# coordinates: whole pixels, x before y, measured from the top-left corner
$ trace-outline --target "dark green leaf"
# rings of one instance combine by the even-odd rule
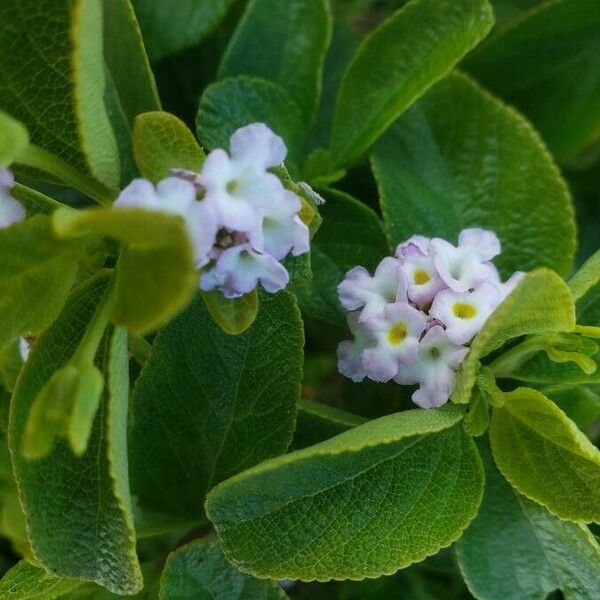
[[[587,433],[592,425],[600,419],[600,396],[588,388],[582,385],[556,385],[544,389],[543,393],[549,398],[583,431]]]

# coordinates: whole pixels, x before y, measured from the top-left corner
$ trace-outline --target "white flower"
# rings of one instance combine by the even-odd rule
[[[119,208],[135,208],[181,216],[184,220],[194,248],[196,267],[204,266],[209,261],[209,254],[216,240],[217,228],[216,216],[211,206],[203,201],[198,201],[196,195],[196,188],[191,182],[178,177],[169,177],[160,181],[155,187],[150,181],[143,179],[135,179],[123,190],[112,206]]]
[[[23,362],[26,362],[29,356],[31,349],[31,343],[24,337],[19,337],[19,352]]]
[[[398,302],[384,306],[382,317],[377,317],[364,321],[364,325],[375,339],[375,347],[364,350],[362,362],[365,373],[370,378],[376,381],[386,382],[396,376],[401,362],[410,363],[417,361],[417,355],[419,339],[427,325],[426,317],[423,313],[405,302]]]
[[[225,249],[220,254],[213,268],[202,273],[200,284],[202,290],[207,291],[218,289],[228,298],[236,298],[252,291],[260,281],[266,292],[275,293],[286,287],[289,281],[289,275],[285,267],[269,254],[263,254],[255,251],[248,242]]]
[[[421,307],[429,305],[437,293],[447,286],[438,274],[431,249],[431,240],[422,236],[412,236],[410,239],[398,246],[396,253],[400,260],[400,270],[404,274],[407,284],[407,293],[410,300]]]
[[[456,292],[452,290],[444,290],[438,293],[430,309],[429,314],[437,319],[446,326],[446,334],[452,343],[459,345],[466,344],[481,330],[482,326],[498,305],[502,299],[501,292],[494,284],[486,282],[478,286],[475,290],[468,292]]]
[[[401,364],[398,373],[394,379],[399,384],[417,384],[421,386],[412,395],[413,402],[423,408],[431,408],[438,407],[446,403],[450,396],[454,385],[455,371],[463,361],[469,349],[464,346],[455,346],[448,338],[443,328],[438,325],[430,328],[419,343],[417,362],[410,364]]]
[[[345,340],[339,343],[337,351],[338,367],[339,372],[355,382],[360,382],[365,378],[366,374],[362,364],[362,355],[364,350],[375,345],[375,339],[364,325],[358,321],[358,312],[352,312],[347,315],[347,320],[350,330],[354,337],[354,340]]]
[[[11,194],[12,187],[14,186],[14,178],[12,173],[7,169],[0,169],[0,228],[5,228],[15,223],[23,220],[26,216],[26,212],[23,206]]]
[[[215,207],[219,225],[228,229],[241,232],[248,232],[261,226],[263,212],[275,209],[284,196],[284,188],[280,180],[266,169],[282,164],[287,151],[283,140],[262,123],[255,123],[239,129],[230,138],[231,157],[222,148],[211,151],[204,162],[201,174],[201,181],[206,191],[205,199]]]
[[[294,256],[309,252],[310,233],[308,227],[299,218],[298,213],[301,209],[301,202],[297,195],[285,189],[279,203],[271,209],[262,212],[260,225],[247,233],[248,239],[254,249],[263,251],[273,256],[278,260],[281,260],[291,251]]]
[[[514,272],[506,282],[502,283],[499,273],[498,274],[497,269],[495,275],[489,280],[500,290],[501,300],[504,300],[513,290],[522,279],[525,275],[525,273],[521,271]]]
[[[337,290],[341,305],[348,310],[355,310],[362,309],[358,320],[365,320],[375,317],[381,316],[386,305],[400,301],[406,301],[406,284],[403,280],[398,261],[391,257],[386,257],[378,265],[372,278],[364,267],[358,266],[348,271],[345,278],[338,286]]]
[[[454,246],[445,240],[438,238],[431,239],[431,250],[434,255],[434,263],[441,278],[450,289],[459,292],[465,292],[479,284],[489,280],[493,275],[495,268],[490,262],[500,251],[500,243],[497,237],[493,232],[480,229],[465,229],[460,233],[458,247]]]

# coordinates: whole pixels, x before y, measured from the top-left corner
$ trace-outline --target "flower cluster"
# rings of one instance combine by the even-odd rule
[[[341,342],[338,348],[338,367],[340,372],[357,383],[366,377],[379,382],[394,380],[399,384],[419,384],[411,399],[422,408],[439,407],[447,401],[453,389],[455,372],[469,351],[467,345],[480,330],[490,315],[512,290],[524,273],[517,272],[504,284],[491,260],[500,253],[500,242],[493,232],[480,229],[465,229],[460,233],[457,247],[439,237],[431,239],[416,235],[398,246],[394,257],[384,257],[372,276],[360,265],[350,270],[338,288],[340,302],[349,312],[348,323],[354,339]]]
[[[124,189],[115,203],[115,207],[134,207],[180,215],[184,219],[194,247],[196,266],[202,269],[200,288],[206,291],[218,289],[228,298],[239,297],[253,290],[260,282],[266,291],[273,293],[285,288],[289,281],[289,274],[281,262],[290,252],[295,256],[309,251],[309,229],[299,216],[301,201],[298,196],[284,187],[279,178],[268,170],[283,163],[287,151],[283,140],[262,123],[255,123],[239,129],[230,137],[230,154],[222,149],[215,149],[209,153],[199,174],[173,170],[174,176],[164,179],[155,186],[147,180],[137,179]]]
[[[25,210],[18,200],[15,199],[11,194],[14,183],[14,178],[12,173],[7,169],[0,169],[0,228],[5,228],[17,222],[21,221],[25,218],[26,214]]]

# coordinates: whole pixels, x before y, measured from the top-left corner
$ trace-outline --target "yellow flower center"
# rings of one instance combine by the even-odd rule
[[[453,311],[455,316],[461,319],[470,319],[474,318],[477,314],[477,310],[475,306],[468,303],[459,302],[453,305]]]
[[[388,335],[388,340],[391,345],[399,345],[407,337],[408,331],[406,324],[403,322],[398,322],[389,329]]]
[[[417,269],[414,273],[413,277],[414,279],[414,283],[417,285],[422,285],[430,281],[430,277],[428,273],[423,269]]]

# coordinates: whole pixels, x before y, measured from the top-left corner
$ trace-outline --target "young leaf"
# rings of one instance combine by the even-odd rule
[[[133,146],[136,163],[143,177],[156,182],[170,175],[173,168],[185,169],[198,173],[201,169],[204,158],[204,154],[192,133],[180,119],[166,112],[156,111],[139,115],[135,120],[133,131]]]
[[[104,64],[102,60],[102,0],[77,0],[59,3],[35,0],[4,0],[0,8],[0,46],[2,50],[0,57],[0,108],[22,121],[29,131],[33,143],[58,156],[68,165],[83,174],[92,176],[106,185],[113,187],[118,185],[120,172],[117,146],[106,111],[103,98],[105,85]]]
[[[169,323],[157,336],[151,357],[136,384],[132,405],[133,424],[130,434],[130,455],[133,492],[142,508],[172,516],[197,517],[202,515],[202,499],[212,485],[267,458],[284,452],[291,439],[300,387],[303,339],[302,324],[292,295],[284,292],[273,296],[263,295],[255,323],[243,335],[228,336],[211,319],[199,294],[185,312]]]
[[[0,598],[16,600],[54,600],[60,598],[81,586],[81,581],[63,578],[49,573],[40,567],[22,560],[6,572],[0,581]]]
[[[132,0],[149,54],[152,61],[157,61],[166,56],[183,50],[197,44],[210,34],[224,18],[235,0],[159,0]]]
[[[558,384],[562,383],[569,384],[595,384],[600,383],[600,366],[591,374],[585,373],[575,362],[565,362],[559,363],[551,361],[544,352],[538,352],[525,362],[510,372],[510,378],[526,382],[537,383]],[[600,352],[596,352],[590,358],[600,365]]]
[[[106,278],[102,276],[90,280],[76,288],[58,319],[37,341],[19,379],[12,401],[9,428],[9,440],[20,497],[27,519],[30,542],[37,561],[57,575],[93,581],[116,593],[131,594],[140,590],[142,585],[140,569],[135,552],[135,542],[127,473],[127,459],[125,451],[126,420],[128,404],[128,364],[126,334],[118,329],[107,335],[101,364],[106,383],[104,395],[85,454],[77,458],[64,441],[58,441],[49,455],[39,460],[26,460],[21,453],[25,424],[34,400],[53,373],[68,362],[106,289]]]
[[[262,577],[319,580],[373,577],[391,573],[436,552],[457,538],[476,513],[483,489],[482,467],[474,443],[463,431],[459,422],[463,412],[456,406],[447,406],[440,410],[413,410],[387,416],[354,428],[328,441],[263,463],[224,482],[211,491],[206,502],[207,514],[215,526],[227,557],[241,570]]]
[[[136,209],[99,209],[83,211],[74,211],[65,208],[54,212],[53,219],[54,228],[59,236],[69,238],[91,233],[108,236],[126,244],[126,248],[121,254],[117,270],[113,318],[114,322],[140,334],[156,328],[186,306],[197,288],[198,274],[194,264],[192,246],[183,220],[177,216]]]
[[[259,600],[281,600],[288,597],[275,581],[259,580],[238,571],[226,560],[218,542],[202,540],[198,540],[178,549],[169,555],[161,580],[160,593],[160,600],[242,600],[246,599]]]
[[[588,522],[600,522],[600,452],[563,412],[540,392],[527,388],[520,388],[507,394],[504,406],[494,408],[490,429],[490,440],[495,461],[503,474],[516,489],[526,496],[545,506],[552,512],[563,519]]]
[[[403,111],[455,66],[459,60],[487,34],[493,23],[492,9],[486,0],[412,0],[374,31],[368,35],[359,48],[343,79],[338,96],[332,132],[331,152],[336,165],[341,166],[350,163],[361,155]]]
[[[252,325],[258,313],[259,301],[257,289],[239,298],[230,299],[225,297],[219,290],[214,290],[210,292],[200,292],[207,310],[213,319],[221,328],[225,332],[231,335],[236,335],[244,332]]]
[[[549,2],[506,29],[467,61],[467,68],[487,87],[524,112],[540,131],[555,156],[562,161],[567,160],[597,139],[600,122],[600,69],[597,58],[600,41],[600,14],[596,0],[565,0],[561,2]],[[518,76],[515,76],[515,64],[518,64]]]
[[[359,264],[372,271],[380,261],[388,252],[384,234],[379,219],[371,209],[344,193],[330,189],[321,191],[327,202],[318,209],[324,221],[311,242],[311,258],[313,278],[304,285],[300,285],[295,289],[301,309],[305,312],[320,319],[336,324],[345,325],[345,312],[338,303],[337,286],[343,279],[348,270]]]
[[[305,126],[311,122],[319,101],[324,56],[331,37],[331,19],[326,0],[251,0],[223,57],[219,72],[220,78],[248,75],[271,81],[277,84],[288,93],[289,97],[294,99],[303,112]]]
[[[29,143],[29,137],[26,128],[18,121],[14,119],[4,112],[0,111],[0,168],[8,167]]]
[[[74,280],[80,261],[87,260],[99,253],[100,248],[94,239],[61,240],[54,235],[48,217],[39,215],[0,231],[0,348],[26,333],[38,333],[45,329],[57,316],[65,302]]]
[[[504,275],[545,265],[564,275],[569,271],[575,251],[575,228],[572,205],[566,185],[539,138],[523,118],[488,94],[463,75],[453,74],[440,83],[398,121],[374,147],[371,158],[380,193],[385,229],[392,247],[416,233],[441,237],[453,241],[463,228],[476,226],[495,230],[502,243],[502,253],[495,261]]]
[[[232,79],[228,79],[209,85],[203,93],[196,119],[197,135],[207,149],[220,148],[229,148],[229,139],[236,129],[255,122],[264,122],[278,135],[282,137],[288,149],[288,154],[293,164],[298,162],[303,129],[302,114],[298,106],[280,86],[262,79],[246,77],[239,77]]]
[[[566,598],[594,598],[600,588],[600,547],[594,537],[585,526],[560,520],[542,507],[520,495],[506,481],[495,467],[489,448],[482,444],[480,448],[486,471],[485,493],[480,511],[456,545],[458,561],[470,590],[478,598],[484,600],[532,600],[546,597],[556,590],[561,590]]]
[[[470,352],[458,371],[455,389],[451,399],[459,404],[469,402],[479,361],[511,339],[525,335],[567,331],[573,330],[575,326],[574,306],[572,296],[565,282],[553,272],[545,269],[538,269],[527,274],[511,293],[489,318],[471,344]]]

